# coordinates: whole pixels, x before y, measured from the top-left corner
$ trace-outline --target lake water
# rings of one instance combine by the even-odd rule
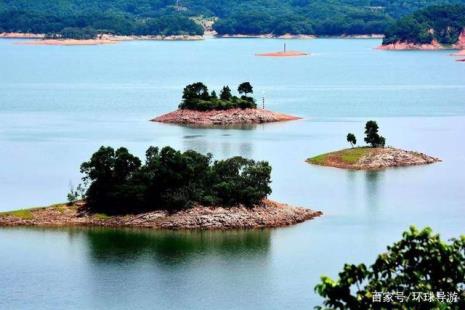
[[[70,47],[17,45],[15,40],[0,40],[0,211],[64,202],[70,183],[79,184],[79,167],[100,145],[125,146],[141,157],[149,145],[165,146],[213,153],[216,159],[238,155],[268,161],[273,165],[272,199],[323,211],[324,217],[288,228],[258,231],[212,232],[174,232],[90,229],[0,229],[0,308],[4,309],[149,309],[308,309],[322,302],[313,290],[321,275],[336,276],[345,262],[369,263],[412,224],[422,227],[428,225],[447,239],[465,233],[465,155],[465,64],[454,61],[448,51],[430,52],[385,52],[372,49],[381,41],[329,39],[287,41],[288,49],[309,51],[313,56],[296,58],[255,58],[254,53],[280,50],[283,40],[237,39],[212,39],[199,42],[128,42],[115,45]],[[173,110],[179,102],[183,85],[201,80],[214,89],[251,80],[257,98],[264,97],[266,108],[303,117],[300,121],[263,125],[248,129],[198,129],[148,122],[152,117]],[[353,131],[362,142],[364,122],[376,119],[389,145],[420,151],[441,158],[444,162],[428,166],[394,169],[378,172],[356,172],[307,165],[304,161],[309,156],[346,147],[345,135]]]

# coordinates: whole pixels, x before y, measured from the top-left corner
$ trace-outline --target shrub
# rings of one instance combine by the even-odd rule
[[[336,281],[326,277],[321,277],[321,283],[315,287],[316,292],[324,298],[324,309],[465,309],[465,235],[458,239],[452,239],[450,243],[443,242],[437,234],[433,234],[429,227],[419,231],[414,227],[410,227],[409,231],[403,233],[403,238],[399,241],[388,247],[386,252],[379,255],[374,264],[368,267],[364,264],[354,265],[346,264]],[[407,298],[411,293],[423,294],[420,296],[435,296],[432,300],[421,299],[417,300]],[[435,297],[454,293],[457,300],[453,301]],[[389,301],[378,297],[383,294],[392,296]]]

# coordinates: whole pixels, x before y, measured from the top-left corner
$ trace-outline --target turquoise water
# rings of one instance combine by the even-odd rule
[[[379,40],[346,40],[328,39],[287,41],[287,48],[312,52],[312,57],[290,58],[256,58],[253,53],[280,50],[283,40],[213,39],[200,42],[127,42],[116,45],[72,47],[16,45],[14,40],[0,40],[0,211],[63,202],[70,185],[79,183],[79,166],[99,145],[126,146],[141,157],[150,144],[213,153],[217,159],[237,155],[270,161],[273,167],[273,199],[323,211],[324,217],[288,228],[260,231],[218,232],[157,232],[130,230],[70,229],[0,229],[0,259],[5,267],[0,270],[0,308],[54,309],[59,308],[261,309],[310,308],[321,301],[312,290],[322,274],[335,276],[345,262],[369,262],[411,224],[431,226],[447,238],[464,233],[465,191],[465,161],[463,144],[465,131],[465,66],[449,56],[449,52],[386,52],[374,50]],[[258,98],[264,96],[267,108],[304,117],[300,121],[263,125],[248,129],[198,129],[148,122],[150,118],[173,109],[179,101],[183,85],[202,80],[215,89],[251,80]],[[348,146],[344,137],[350,130],[362,141],[364,121],[376,118],[389,145],[428,153],[444,160],[439,164],[374,172],[354,172],[308,165],[304,161],[307,157]]]

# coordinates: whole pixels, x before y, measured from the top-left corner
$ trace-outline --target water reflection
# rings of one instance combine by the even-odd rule
[[[256,124],[239,124],[219,125],[206,125],[186,124],[178,124],[176,125],[181,126],[185,128],[194,129],[233,129],[248,130],[252,130],[260,126]]]
[[[172,265],[186,262],[198,255],[212,254],[227,257],[242,256],[262,256],[268,253],[270,246],[270,230],[246,230],[221,232],[223,231],[153,231],[122,229],[105,229],[96,228],[83,231],[87,242],[91,259],[96,262],[109,263],[118,263],[136,261],[140,259],[154,258],[159,264]]]
[[[239,155],[248,158],[253,158],[254,152],[254,144],[250,141],[250,137],[240,133],[218,135],[216,139],[202,135],[185,134],[182,141],[184,150],[190,149],[204,154],[209,153],[215,154],[217,156],[219,155],[224,158]]]
[[[379,201],[380,201],[379,197],[380,193],[379,194],[380,183],[381,183],[384,172],[385,171],[367,171],[365,174],[366,187],[366,191],[367,205],[368,206],[370,210],[374,210],[378,209]]]

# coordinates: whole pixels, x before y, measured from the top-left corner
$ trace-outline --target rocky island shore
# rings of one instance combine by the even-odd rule
[[[169,123],[202,127],[240,125],[249,125],[296,120],[301,118],[258,108],[256,100],[248,94],[253,94],[253,86],[248,82],[244,82],[238,85],[237,90],[239,96],[232,94],[231,88],[226,85],[219,91],[219,96],[215,90],[210,92],[207,86],[201,82],[196,82],[186,86],[183,90],[182,100],[177,110],[157,117],[151,120],[155,122]]]
[[[308,53],[300,51],[277,51],[279,52],[275,52],[261,53],[255,54],[256,56],[267,57],[290,57],[305,56],[309,55]]]
[[[174,213],[161,210],[135,214],[108,216],[104,214],[88,212],[84,203],[80,202],[71,205],[61,204],[41,208],[27,209],[0,213],[0,226],[27,226],[50,227],[85,226],[112,227],[124,227],[179,230],[180,229],[200,229],[204,230],[211,229],[223,230],[230,229],[248,229],[281,227],[300,223],[322,215],[321,212],[303,208],[295,207],[264,199],[261,204],[249,209],[243,206],[227,207],[210,207],[198,206]]]
[[[300,119],[301,118],[263,109],[248,109],[234,108],[236,109],[202,111],[186,109],[180,109],[157,117],[151,120],[157,122],[168,123],[203,126],[224,125],[253,124],[257,124],[295,120]]]
[[[430,164],[440,162],[440,159],[417,152],[403,150],[391,147],[378,147],[374,148],[370,147],[357,147],[324,154],[311,158],[307,159],[307,162],[312,164],[346,169],[363,170],[379,170],[391,167],[403,167]]]

